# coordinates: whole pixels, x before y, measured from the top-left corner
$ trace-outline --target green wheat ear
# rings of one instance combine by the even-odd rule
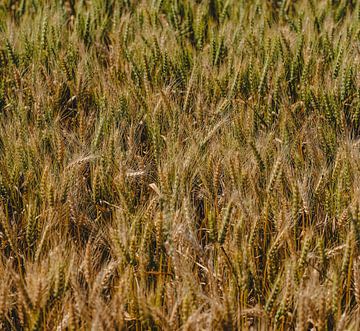
[[[33,211],[31,207],[29,207],[27,220],[26,235],[26,239],[29,247],[35,246],[34,245],[37,238],[37,219],[33,213]]]
[[[19,63],[19,61],[18,57],[13,48],[9,40],[7,40],[5,45],[6,47],[7,54],[10,61],[10,63],[11,63],[17,67]]]
[[[272,310],[274,306],[275,302],[276,299],[280,290],[280,278],[279,276],[277,280],[275,283],[268,299],[267,300],[265,307],[265,311],[269,314]]]
[[[231,218],[231,213],[233,208],[233,204],[231,200],[223,212],[223,220],[221,229],[219,233],[218,240],[219,244],[222,245],[224,244],[228,230]]]
[[[44,51],[48,48],[48,21],[47,17],[45,17],[42,24],[41,28],[40,41],[40,48],[43,52]]]

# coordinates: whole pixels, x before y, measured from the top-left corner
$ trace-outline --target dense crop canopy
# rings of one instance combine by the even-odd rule
[[[353,0],[34,0],[2,0],[0,4],[0,329],[15,330],[158,330],[278,329],[283,330],[356,330],[360,324],[360,2]]]

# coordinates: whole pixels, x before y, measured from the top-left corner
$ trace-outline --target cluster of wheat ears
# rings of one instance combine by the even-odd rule
[[[352,0],[46,0],[3,0],[0,4],[0,330],[231,330],[358,330],[360,322],[360,1]]]

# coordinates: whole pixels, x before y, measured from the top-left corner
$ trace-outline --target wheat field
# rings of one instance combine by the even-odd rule
[[[0,330],[360,330],[360,0],[1,0],[0,5]]]

